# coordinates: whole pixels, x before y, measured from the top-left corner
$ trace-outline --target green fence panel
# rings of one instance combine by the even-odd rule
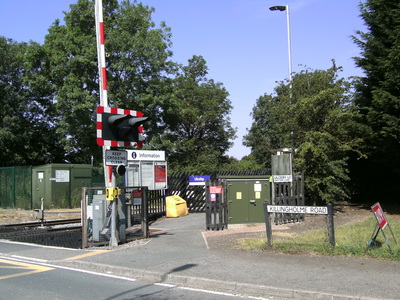
[[[15,167],[15,208],[28,209],[32,209],[32,166],[21,166],[19,167]]]
[[[3,167],[5,168],[0,168],[0,207],[3,208],[14,208],[15,196],[15,186],[14,171],[14,167]]]
[[[0,168],[0,208],[11,208],[32,209],[32,185],[31,174],[32,166],[24,166],[20,167],[4,167]]]

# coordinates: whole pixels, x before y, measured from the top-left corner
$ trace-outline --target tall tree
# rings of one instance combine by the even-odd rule
[[[276,95],[265,95],[259,98],[252,112],[254,122],[244,140],[244,144],[250,147],[258,162],[270,168],[270,156],[280,149],[286,147],[295,149],[294,160],[295,169],[305,174],[305,180],[307,191],[307,197],[314,203],[326,203],[349,198],[349,192],[347,187],[348,177],[347,157],[351,151],[360,153],[361,140],[358,133],[357,114],[349,99],[350,85],[346,80],[338,77],[339,68],[334,65],[330,69],[312,71],[306,70],[294,75],[292,82],[281,82],[275,89]]]
[[[188,61],[188,65],[180,67],[180,72],[172,82],[172,90],[168,104],[164,107],[165,111],[163,121],[166,126],[163,133],[152,138],[151,143],[160,149],[166,150],[169,154],[169,166],[174,170],[183,170],[200,172],[210,170],[217,170],[223,164],[227,162],[226,151],[232,146],[232,140],[235,136],[235,130],[231,125],[229,115],[232,108],[226,89],[221,84],[207,78],[208,70],[205,59],[200,56],[194,56]]]
[[[157,29],[151,19],[153,9],[136,2],[112,0],[103,1],[106,44],[106,54],[109,106],[141,111],[152,120],[145,124],[147,148],[168,150],[170,167],[182,168],[188,170],[191,164],[193,170],[216,169],[229,162],[229,158],[225,154],[232,144],[235,132],[230,123],[229,114],[232,108],[228,93],[222,85],[207,78],[208,69],[205,60],[200,56],[194,56],[185,67],[169,61],[171,54],[170,29],[162,22]],[[93,0],[78,0],[65,14],[64,25],[57,19],[50,28],[43,45],[33,43],[21,50],[21,57],[9,56],[25,67],[23,77],[18,77],[19,69],[12,69],[17,80],[23,78],[24,82],[14,86],[25,91],[21,107],[27,103],[36,124],[48,126],[43,128],[38,127],[36,132],[41,133],[50,141],[47,148],[37,146],[41,154],[48,154],[48,162],[62,162],[87,163],[93,155],[96,163],[101,164],[101,148],[96,145],[96,107],[99,103],[97,55]],[[14,91],[15,96],[23,96],[19,91]],[[20,45],[15,45],[11,52],[15,52]],[[8,133],[9,129],[4,132],[5,137]]]
[[[0,62],[0,104],[2,108],[0,115],[0,147],[2,150],[0,154],[1,166],[10,166],[32,164],[44,164],[60,157],[60,149],[55,141],[55,130],[53,124],[48,116],[52,104],[40,96],[40,90],[43,86],[33,89],[30,82],[31,74],[30,64],[26,63],[28,49],[37,49],[37,44],[33,43],[29,45],[25,43],[18,43],[0,36],[0,54],[2,58]]]
[[[359,31],[353,38],[355,42],[361,49],[361,56],[355,59],[357,66],[363,69],[365,76],[359,78],[356,96],[356,103],[363,117],[363,122],[370,127],[370,134],[366,137],[369,146],[368,159],[359,161],[354,160],[352,164],[354,173],[360,178],[362,196],[377,199],[398,199],[398,187],[386,178],[394,179],[400,177],[400,89],[399,85],[400,79],[400,2],[396,0],[366,0],[360,4],[361,16],[367,28],[366,32]]]
[[[79,0],[76,4],[70,5],[70,11],[65,13],[64,25],[57,19],[49,30],[43,46],[44,56],[40,63],[41,67],[37,69],[39,78],[46,78],[52,87],[48,89],[54,100],[58,116],[55,120],[60,143],[66,148],[66,160],[75,163],[86,163],[90,161],[90,156],[94,156],[97,162],[101,162],[101,151],[95,142],[96,106],[99,105],[97,56],[94,11],[94,1],[88,0]],[[157,123],[157,116],[163,83],[170,71],[171,64],[167,59],[171,54],[169,29],[163,24],[156,28],[150,17],[154,9],[150,8],[139,3],[127,1],[108,0],[103,2],[106,43],[106,56],[109,97],[109,106],[142,111],[154,120],[152,124],[146,126],[149,134],[158,130]]]

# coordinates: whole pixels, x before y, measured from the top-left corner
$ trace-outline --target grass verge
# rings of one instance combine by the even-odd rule
[[[383,259],[400,260],[400,216],[393,216],[392,218],[388,217],[387,218],[397,243],[397,245],[388,226],[383,230],[389,242],[392,252],[390,252],[381,230],[378,234],[375,245],[370,246],[366,254],[367,246],[377,222],[374,216],[361,223],[350,225],[342,226],[335,228],[335,236],[336,246],[332,247],[329,243],[329,239],[327,230],[316,231],[309,233],[298,235],[292,238],[288,239],[275,238],[273,233],[272,247],[268,248],[266,238],[246,238],[238,241],[239,246],[248,250],[254,250],[273,251],[281,253],[294,254],[306,254],[360,256]]]

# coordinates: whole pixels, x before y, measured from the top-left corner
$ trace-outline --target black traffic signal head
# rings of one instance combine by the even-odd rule
[[[96,131],[97,143],[100,146],[123,147],[131,147],[142,148],[144,139],[143,134],[143,128],[142,124],[150,118],[142,117],[142,113],[138,111],[102,106],[98,106],[96,111],[97,113]]]
[[[141,141],[139,137],[139,126],[148,120],[148,117],[138,117],[130,115],[115,114],[104,112],[102,114],[102,136],[103,140],[119,141],[128,142],[137,142]]]
[[[123,165],[119,165],[114,168],[116,169],[114,169],[117,174],[121,176],[124,176],[126,172],[126,167]]]

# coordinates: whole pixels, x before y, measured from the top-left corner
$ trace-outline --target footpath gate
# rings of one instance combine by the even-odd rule
[[[206,203],[206,208],[205,206],[206,214],[206,226],[207,230],[220,230],[227,229],[228,223],[228,218],[226,198],[226,184],[225,180],[214,180],[216,181],[207,180],[205,185]]]
[[[294,175],[292,182],[273,182],[272,180],[271,186],[271,204],[275,205],[294,206],[305,206],[304,187],[304,177],[301,173],[300,175]],[[274,218],[274,222],[276,225],[289,223],[294,222],[304,221],[304,214],[300,213],[291,213],[287,214],[279,213],[275,213]]]
[[[223,230],[228,228],[228,224],[249,223],[259,223],[264,222],[265,218],[263,204],[286,206],[305,206],[304,187],[304,179],[303,175],[294,175],[292,182],[274,182],[268,178],[270,176],[241,177],[241,179],[229,177],[215,180],[207,180],[205,185],[206,203],[205,209],[206,215],[206,230]],[[270,215],[276,225],[304,221],[305,213],[283,213],[275,212]]]

